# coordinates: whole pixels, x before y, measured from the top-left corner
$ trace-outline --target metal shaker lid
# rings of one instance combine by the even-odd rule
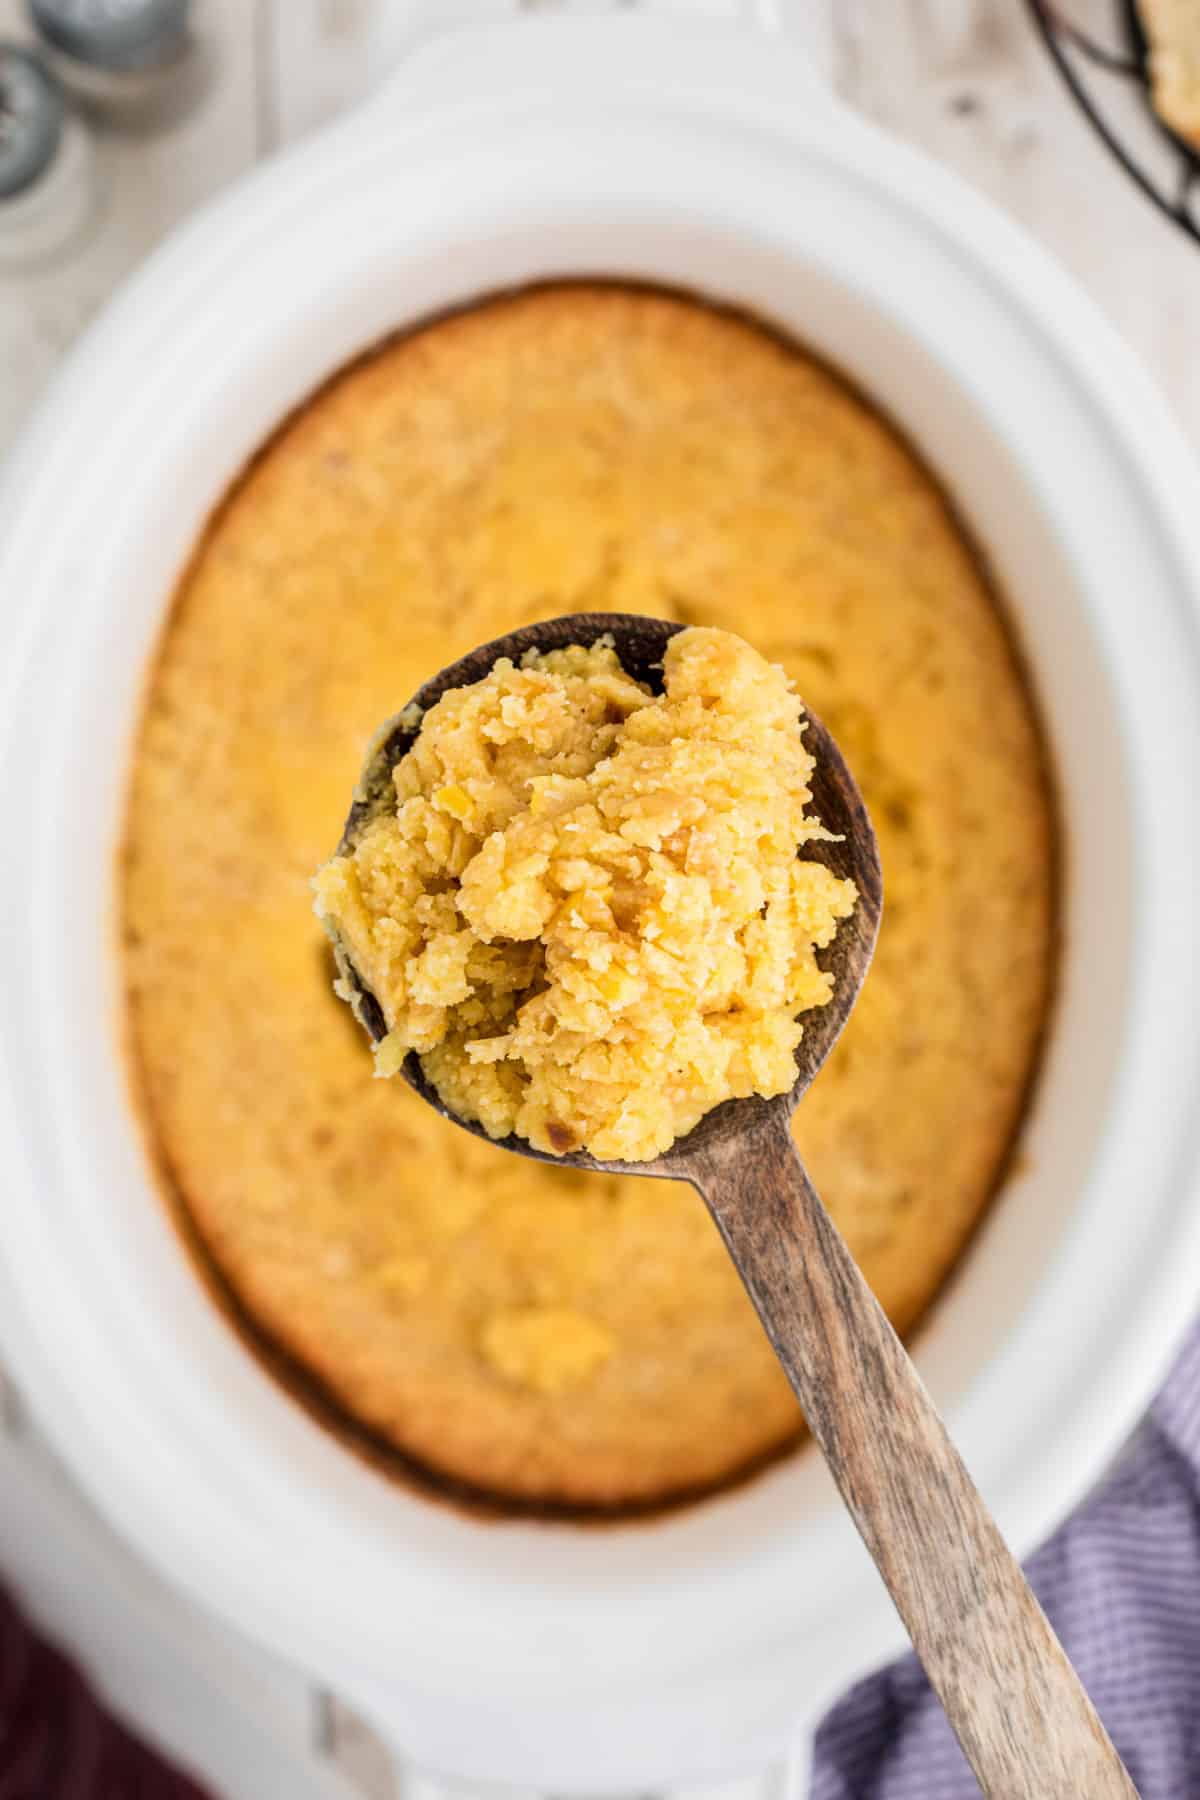
[[[65,110],[62,93],[57,82],[36,56],[18,46],[0,43],[0,201],[10,199],[30,188],[56,158],[62,136]]]
[[[159,68],[179,58],[186,44],[191,0],[28,0],[31,19],[46,41],[63,54],[100,70],[135,73]]]

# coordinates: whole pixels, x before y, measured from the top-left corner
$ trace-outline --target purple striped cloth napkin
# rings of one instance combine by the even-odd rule
[[[1196,1327],[1133,1443],[1104,1482],[1028,1563],[1028,1575],[1144,1800],[1200,1800],[1200,1330]],[[811,1800],[978,1800],[978,1788],[915,1659],[911,1655],[861,1681],[828,1713],[815,1738]]]
[[[0,1800],[208,1800],[201,1788],[138,1740],[107,1712],[73,1663],[34,1631],[10,1597],[0,1588]]]

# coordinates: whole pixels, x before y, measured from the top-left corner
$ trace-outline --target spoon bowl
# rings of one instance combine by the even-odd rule
[[[806,709],[805,745],[816,761],[811,781],[813,810],[832,837],[806,844],[805,856],[856,882],[859,897],[852,917],[841,922],[833,943],[819,955],[822,966],[834,977],[830,1002],[804,1014],[804,1032],[796,1053],[796,1079],[788,1094],[772,1101],[755,1096],[718,1105],[666,1152],[650,1162],[601,1161],[584,1150],[555,1155],[537,1149],[515,1134],[498,1140],[449,1109],[425,1077],[418,1056],[410,1051],[401,1069],[405,1079],[428,1104],[456,1125],[500,1148],[541,1161],[667,1179],[692,1180],[696,1158],[769,1116],[790,1115],[828,1056],[848,1020],[873,956],[882,910],[882,878],[876,837],[863,800],[837,745],[819,719]],[[426,682],[397,716],[378,733],[370,749],[337,853],[350,854],[369,820],[394,803],[392,771],[416,740],[424,714],[447,692],[482,680],[502,657],[519,664],[524,654],[610,639],[625,670],[656,692],[663,691],[662,660],[669,640],[685,627],[670,621],[634,614],[578,613],[533,624],[477,647]],[[344,945],[335,940],[335,954],[356,1014],[373,1042],[379,1042],[387,1032],[382,1010],[355,967]]]

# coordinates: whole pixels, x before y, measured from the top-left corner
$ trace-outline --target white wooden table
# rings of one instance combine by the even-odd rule
[[[1096,298],[1156,376],[1191,440],[1200,448],[1200,252],[1158,217],[1114,168],[1069,104],[1017,0],[741,0],[747,7],[779,5],[839,93],[868,115],[956,168],[1052,247]],[[200,1770],[231,1800],[292,1800],[360,1794],[428,1800],[434,1785],[396,1763],[350,1711],[215,1625],[168,1591],[108,1532],[60,1470],[0,1374],[0,1571],[46,1628],[72,1645],[118,1706]],[[413,10],[432,0],[202,0],[219,70],[205,105],[174,131],[150,140],[99,133],[94,150],[102,198],[94,227],[68,258],[35,274],[0,275],[0,451],[16,432],[63,351],[120,279],[177,220],[255,161],[359,98],[414,34]],[[805,1784],[798,1764],[686,1800],[783,1800]],[[22,0],[0,0],[0,35],[25,36]],[[604,0],[524,0],[524,4],[597,6]],[[461,0],[435,0],[452,17]],[[522,0],[489,0],[498,12]]]

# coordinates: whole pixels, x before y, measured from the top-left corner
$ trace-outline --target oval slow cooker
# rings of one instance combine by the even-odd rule
[[[428,47],[358,113],[242,182],[166,243],[84,336],[6,469],[0,506],[0,954],[0,1347],[60,1452],[112,1521],[170,1578],[223,1618],[341,1688],[417,1761],[446,1773],[582,1792],[710,1777],[775,1756],[845,1683],[900,1645],[900,1631],[817,1457],[802,1453],[744,1488],[659,1521],[600,1531],[469,1519],[389,1484],[310,1422],[239,1345],[193,1276],[150,1178],[123,1087],[111,931],[112,865],[139,685],[176,576],[208,512],[248,456],[289,409],[340,365],[396,327],[500,288],[554,275],[613,274],[688,288],[763,315],[841,367],[901,423],[949,485],[1007,593],[1047,719],[1063,795],[1068,849],[1065,968],[1047,1064],[1016,1170],[916,1349],[966,1457],[1016,1549],[1028,1552],[1102,1471],[1154,1391],[1200,1287],[1198,875],[1200,763],[1200,484],[1162,404],[1091,306],[1026,238],[944,172],[841,110],[794,51],[748,32],[620,16],[507,24]]]

